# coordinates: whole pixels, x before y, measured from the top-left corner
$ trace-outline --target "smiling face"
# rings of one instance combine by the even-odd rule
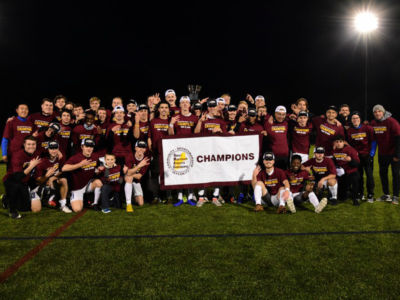
[[[17,115],[22,118],[26,118],[27,117],[29,113],[29,109],[27,105],[23,104],[21,104],[17,107],[16,111]]]
[[[318,162],[321,162],[324,158],[324,153],[315,153],[315,157]]]
[[[337,116],[337,112],[335,111],[336,110],[330,109],[326,111],[326,114],[327,120],[331,121],[335,120]]]
[[[118,97],[114,97],[116,98],[113,98],[112,103],[112,107],[115,108],[117,106],[122,106],[123,104],[122,98]]]
[[[169,93],[165,96],[165,100],[170,104],[170,106],[174,107],[175,106],[175,102],[177,98],[175,94],[176,93]]]
[[[336,140],[335,139],[334,144],[337,150],[338,149],[343,149],[344,145],[344,141],[342,140]]]
[[[308,117],[306,116],[300,116],[300,118],[299,116],[297,120],[299,124],[299,125],[303,127],[306,126],[308,119]]]
[[[51,158],[53,158],[57,157],[58,152],[59,150],[58,148],[54,149],[50,149],[49,147],[48,151]]]
[[[128,103],[127,106],[127,111],[130,113],[135,113],[137,109],[137,106],[133,103]]]
[[[180,102],[180,107],[183,113],[184,112],[186,113],[189,112],[190,108],[190,101],[188,100],[184,100]]]
[[[60,110],[64,108],[65,104],[66,103],[65,98],[58,98],[55,103],[55,106]]]
[[[94,124],[95,118],[92,114],[87,114],[85,117],[85,123],[90,126],[93,124]]]
[[[164,118],[168,117],[169,113],[169,109],[168,104],[163,103],[161,104],[160,105],[158,109],[160,116]]]
[[[121,110],[116,111],[114,113],[114,117],[117,122],[123,122],[124,120],[125,113]]]
[[[358,127],[360,125],[361,121],[360,117],[357,115],[353,115],[351,118],[352,125],[355,127]]]
[[[375,110],[373,113],[376,120],[381,120],[383,118],[384,114],[384,112],[380,110]]]
[[[71,122],[71,115],[67,112],[63,112],[61,115],[61,120],[62,124],[67,125]]]
[[[307,105],[307,104],[304,100],[300,100],[297,105],[297,108],[301,111],[306,111],[308,110]]]
[[[350,115],[350,111],[349,107],[345,106],[343,107],[341,107],[340,110],[339,114],[343,116],[344,117],[346,117]]]
[[[284,112],[275,112],[275,118],[278,122],[282,122],[284,121],[286,117],[286,113]]]
[[[236,118],[237,112],[236,110],[232,111],[228,111],[228,116],[230,120],[234,120]]]
[[[135,155],[139,157],[143,156],[147,149],[145,148],[139,147],[135,147]]]
[[[106,120],[107,116],[107,111],[102,109],[103,110],[99,110],[98,113],[98,118],[102,123]]]
[[[114,166],[116,159],[114,155],[106,154],[105,159],[105,165],[110,168]]]
[[[98,110],[100,106],[100,102],[97,100],[92,100],[90,103],[90,108],[94,111],[98,111]]]
[[[266,169],[270,169],[274,166],[274,162],[276,161],[272,160],[263,160],[263,163]]]
[[[25,152],[30,153],[28,154],[33,154],[36,150],[36,145],[37,145],[36,141],[30,140],[25,140],[24,143],[24,148]]]
[[[41,106],[42,112],[43,113],[47,115],[49,115],[53,113],[53,103],[50,101],[44,101]]]
[[[292,170],[296,172],[300,169],[301,165],[301,160],[297,159],[292,159],[291,166]]]
[[[82,154],[86,157],[90,157],[92,154],[94,149],[93,147],[89,147],[84,145],[81,146],[82,150]]]

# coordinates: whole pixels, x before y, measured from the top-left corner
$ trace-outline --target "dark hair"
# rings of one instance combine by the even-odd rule
[[[350,109],[350,106],[347,104],[342,104],[341,106],[340,104],[340,109],[344,107],[346,107]]]
[[[63,95],[57,95],[55,96],[53,102],[54,100],[54,105],[56,103],[58,99],[64,99],[66,103],[67,101],[67,97],[66,97]]]
[[[297,100],[295,103],[297,106],[301,101],[305,102],[307,110],[308,112],[309,108],[309,103],[307,99],[303,97],[302,97],[298,99]]]
[[[162,104],[166,104],[168,107],[169,108],[170,108],[170,104],[164,100],[160,101],[155,107],[155,118],[158,118],[159,116],[159,109]]]
[[[24,105],[28,107],[29,110],[29,105],[27,103],[23,102],[22,103],[18,103],[16,107],[17,110],[19,107],[19,106]]]
[[[85,110],[85,114],[88,115],[93,115],[95,117],[96,116],[96,112],[90,109],[86,109],[88,110]]]
[[[108,110],[104,107],[100,107],[99,106],[98,111],[102,110],[106,111]]]
[[[45,102],[49,102],[53,104],[53,101],[51,99],[47,98],[43,98],[41,104],[44,104]]]
[[[73,101],[68,101],[65,103],[65,107],[67,105],[73,105],[71,106],[75,107],[75,103],[71,102]]]
[[[60,115],[62,116],[63,113],[68,113],[70,116],[72,120],[73,116],[72,111],[67,109],[63,109],[62,111],[61,109]]]
[[[27,136],[24,138],[24,144],[25,142],[25,141],[29,140],[37,142],[37,141],[36,137],[35,137],[31,135]]]
[[[83,108],[83,105],[79,103],[75,103],[74,106],[74,108],[81,107]]]
[[[296,159],[301,161],[300,162],[303,160],[302,159],[300,155],[295,154],[295,155],[292,156],[292,161]]]

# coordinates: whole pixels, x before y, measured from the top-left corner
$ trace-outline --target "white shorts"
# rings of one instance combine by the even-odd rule
[[[33,201],[41,200],[40,196],[37,193],[39,189],[39,186],[37,186],[37,187],[31,190],[32,189],[29,189],[30,195],[30,200]]]
[[[142,188],[140,182],[138,183],[134,182],[132,183],[133,187],[134,194],[135,198],[137,196],[143,196],[143,193]]]
[[[301,158],[301,162],[302,164],[309,160],[309,156],[308,154],[296,153],[292,153],[292,158],[294,154],[295,155],[299,155]]]
[[[71,193],[70,202],[77,201],[83,201],[83,199],[85,192],[93,192],[93,190],[91,186],[92,185],[92,181],[90,181],[87,185],[82,188],[78,190],[75,190],[71,191]]]
[[[281,199],[283,195],[283,194],[285,191],[285,189],[282,189],[279,193],[279,197],[278,199],[278,194],[274,195],[271,195],[271,202],[275,207],[279,206],[280,202],[279,198],[280,199]],[[289,198],[292,198],[293,200],[293,196],[291,192],[289,190]]]

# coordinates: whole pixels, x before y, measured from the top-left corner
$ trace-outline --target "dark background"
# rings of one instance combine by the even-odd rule
[[[70,100],[87,104],[90,96],[97,96],[109,106],[112,97],[118,95],[144,102],[147,95],[173,88],[179,96],[187,93],[187,84],[194,83],[204,85],[200,97],[216,97],[225,92],[232,93],[234,103],[244,98],[246,93],[265,95],[270,112],[278,104],[289,105],[301,96],[310,100],[312,112],[319,113],[330,104],[348,103],[355,109],[364,111],[364,47],[358,36],[352,32],[351,19],[354,11],[364,5],[362,1],[342,1],[320,0],[316,1],[270,1],[264,4],[244,6],[244,2],[224,6],[206,5],[200,1],[181,4],[147,2],[138,4],[115,1],[76,2],[46,1],[0,1],[0,99],[2,104],[1,115],[2,120],[13,113],[15,104],[23,101],[31,103],[31,112],[38,111],[41,99],[45,97],[53,98],[57,94],[65,94]],[[400,91],[398,81],[400,74],[400,48],[400,1],[380,1],[375,6],[382,17],[380,32],[369,42],[368,93],[370,108],[376,103],[381,103],[398,116],[395,105]]]

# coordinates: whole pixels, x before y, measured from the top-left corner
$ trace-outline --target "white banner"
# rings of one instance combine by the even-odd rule
[[[172,188],[176,188],[203,187],[217,185],[232,185],[241,182],[249,183],[252,177],[252,173],[259,159],[260,143],[259,135],[253,135],[192,137],[178,138],[169,138],[161,140],[162,146],[162,161],[160,162],[161,178],[161,187],[165,189]]]

